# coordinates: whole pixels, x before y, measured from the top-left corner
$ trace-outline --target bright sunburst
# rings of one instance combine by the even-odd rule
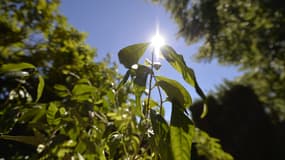
[[[157,56],[155,57],[161,57],[159,56],[160,54],[160,49],[164,44],[165,46],[165,41],[163,37],[159,34],[159,30],[157,30],[156,33],[156,35],[152,38],[151,43],[152,47],[153,45],[155,55]]]

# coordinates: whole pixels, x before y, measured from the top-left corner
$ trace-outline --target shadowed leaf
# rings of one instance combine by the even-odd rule
[[[130,68],[133,66],[131,65],[137,64],[139,60],[146,50],[149,44],[150,43],[138,43],[140,44],[136,44],[128,46],[120,50],[118,54],[120,63],[124,65],[126,68]]]
[[[172,102],[172,109],[170,127],[170,136],[171,146],[173,154],[174,160],[186,160],[191,159],[191,152],[192,142],[194,134],[194,126],[191,120],[184,114],[183,110],[181,110],[181,106],[178,106],[179,104],[175,102]]]

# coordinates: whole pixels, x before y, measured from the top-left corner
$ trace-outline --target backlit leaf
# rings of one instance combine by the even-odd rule
[[[5,64],[1,65],[0,69],[0,73],[2,72],[6,72],[19,71],[25,69],[33,69],[37,68],[33,65],[29,63],[8,63],[10,64]]]
[[[39,76],[38,79],[39,81],[37,91],[37,95],[36,102],[38,102],[41,97],[43,92],[45,82],[44,84],[44,80],[42,76]]]
[[[179,103],[179,107],[180,106],[184,108],[186,108],[188,107],[192,104],[192,100],[188,92],[187,91],[181,84],[174,80],[166,78],[167,77],[157,76],[156,78],[157,82],[156,85],[161,87],[166,93],[168,97],[168,99],[172,102],[176,101],[175,102]]]
[[[150,43],[138,43],[140,44],[136,44],[128,46],[120,50],[118,54],[120,63],[124,65],[126,68],[130,68],[133,66],[131,65],[137,64],[139,60],[146,50],[149,44]]]

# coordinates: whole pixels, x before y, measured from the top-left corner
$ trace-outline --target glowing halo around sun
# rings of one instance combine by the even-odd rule
[[[158,31],[157,31],[155,35],[151,40],[151,46],[153,47],[155,56],[158,58],[160,57],[160,49],[164,44],[165,46],[165,41],[163,37],[160,35]]]

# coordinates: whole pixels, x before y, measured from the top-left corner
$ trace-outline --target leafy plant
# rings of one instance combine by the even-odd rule
[[[149,44],[147,43],[142,43],[138,44],[134,44],[120,50],[119,55],[120,63],[124,65],[128,70],[121,83],[126,83],[129,76],[131,75],[131,82],[136,89],[134,90],[136,101],[138,106],[143,106],[138,110],[140,117],[139,125],[141,125],[148,130],[153,130],[153,135],[151,135],[151,144],[155,144],[151,147],[155,152],[154,157],[164,159],[191,159],[191,149],[195,126],[188,113],[188,109],[192,103],[191,97],[186,89],[177,81],[161,76],[157,76],[155,75],[154,49],[152,52],[152,59],[146,65],[138,64],[139,59],[143,54]],[[191,68],[187,66],[182,56],[176,53],[174,49],[167,45],[166,45],[161,48],[161,54],[171,66],[179,72],[187,83],[194,87],[199,95],[206,101],[206,97],[200,88],[196,80],[194,72]],[[172,104],[171,123],[169,125],[163,117],[163,102],[170,101]],[[151,93],[156,87],[158,89],[160,97],[160,104],[156,103],[155,107],[150,105]],[[143,96],[143,92],[141,92],[147,88],[148,93],[144,94],[146,100],[146,104],[141,100]],[[162,99],[161,89],[165,92],[167,99]],[[205,105],[203,116],[205,116],[207,110]],[[143,122],[148,122],[150,116],[151,124],[145,123]],[[153,78],[156,83],[152,84]],[[149,81],[147,84],[147,78],[148,77]]]
[[[31,0],[21,1],[9,0],[0,2],[0,32],[2,36],[0,42],[0,83],[0,159],[85,159],[89,160],[124,159],[190,159],[193,139],[196,140],[194,123],[190,117],[188,109],[192,103],[191,96],[183,86],[178,82],[162,76],[157,76],[156,72],[160,67],[160,63],[152,61],[154,57],[145,64],[137,64],[148,47],[150,43],[143,43],[132,45],[122,49],[119,53],[119,60],[128,70],[123,77],[116,72],[117,66],[111,65],[108,57],[100,62],[93,62],[96,51],[85,43],[85,35],[69,25],[63,16],[58,13],[59,0]],[[182,56],[178,54],[169,46],[164,46],[161,50],[164,57],[170,65],[174,67],[190,85],[194,87],[200,96],[207,101],[195,78],[193,70],[185,64]],[[164,118],[164,101],[170,101],[172,105],[171,121],[167,122]],[[151,93],[157,88],[159,95],[159,100]]]

